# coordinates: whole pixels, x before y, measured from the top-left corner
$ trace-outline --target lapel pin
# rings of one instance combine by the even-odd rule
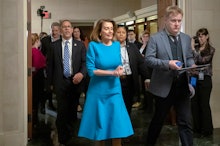
[[[77,46],[76,42],[75,44],[74,42],[74,46]]]

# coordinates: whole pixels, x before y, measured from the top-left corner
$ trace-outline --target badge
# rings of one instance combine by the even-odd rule
[[[198,80],[204,80],[204,72],[202,71],[200,71],[198,77],[199,75]]]
[[[131,75],[131,70],[129,64],[125,64],[124,66],[125,74],[129,75],[130,73]]]
[[[190,79],[190,84],[194,87],[196,87],[197,78],[192,76]]]

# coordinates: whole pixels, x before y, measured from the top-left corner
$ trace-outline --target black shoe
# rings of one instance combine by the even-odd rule
[[[154,146],[154,144],[145,144],[145,146]]]
[[[48,109],[55,111],[56,111],[56,108],[52,105],[48,105]]]
[[[45,107],[41,107],[40,110],[41,114],[45,114]]]
[[[194,131],[193,136],[195,138],[201,138],[201,134],[199,133],[195,133]]]
[[[213,132],[206,132],[202,133],[200,138],[211,138],[213,136]]]
[[[147,108],[147,106],[146,105],[142,105],[137,109],[140,110],[146,110]]]

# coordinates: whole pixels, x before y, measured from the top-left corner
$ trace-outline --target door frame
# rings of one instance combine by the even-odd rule
[[[32,132],[33,127],[32,120],[33,116],[32,115],[32,48],[31,31],[31,0],[27,0],[27,72],[27,92],[28,100],[27,98],[28,105],[27,103],[28,109],[27,122],[28,122],[27,126],[28,130],[28,140],[31,140],[32,138]]]

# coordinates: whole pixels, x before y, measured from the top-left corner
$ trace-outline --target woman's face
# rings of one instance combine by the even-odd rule
[[[125,42],[127,36],[126,33],[127,35],[125,28],[121,27],[119,27],[116,32],[116,38],[119,42],[120,40],[120,44],[121,43]]]
[[[143,43],[147,43],[149,39],[149,34],[143,34],[141,38],[141,39]]]
[[[109,41],[113,39],[113,33],[114,35],[113,28],[113,24],[110,22],[103,22],[100,34],[101,36],[101,40],[104,41]]]
[[[201,46],[206,44],[209,36],[207,35],[201,34],[198,36],[199,42]]]
[[[41,45],[41,41],[39,39],[35,42],[37,43],[37,47],[40,47]]]
[[[74,28],[73,33],[74,39],[80,39],[80,32],[79,28]]]

